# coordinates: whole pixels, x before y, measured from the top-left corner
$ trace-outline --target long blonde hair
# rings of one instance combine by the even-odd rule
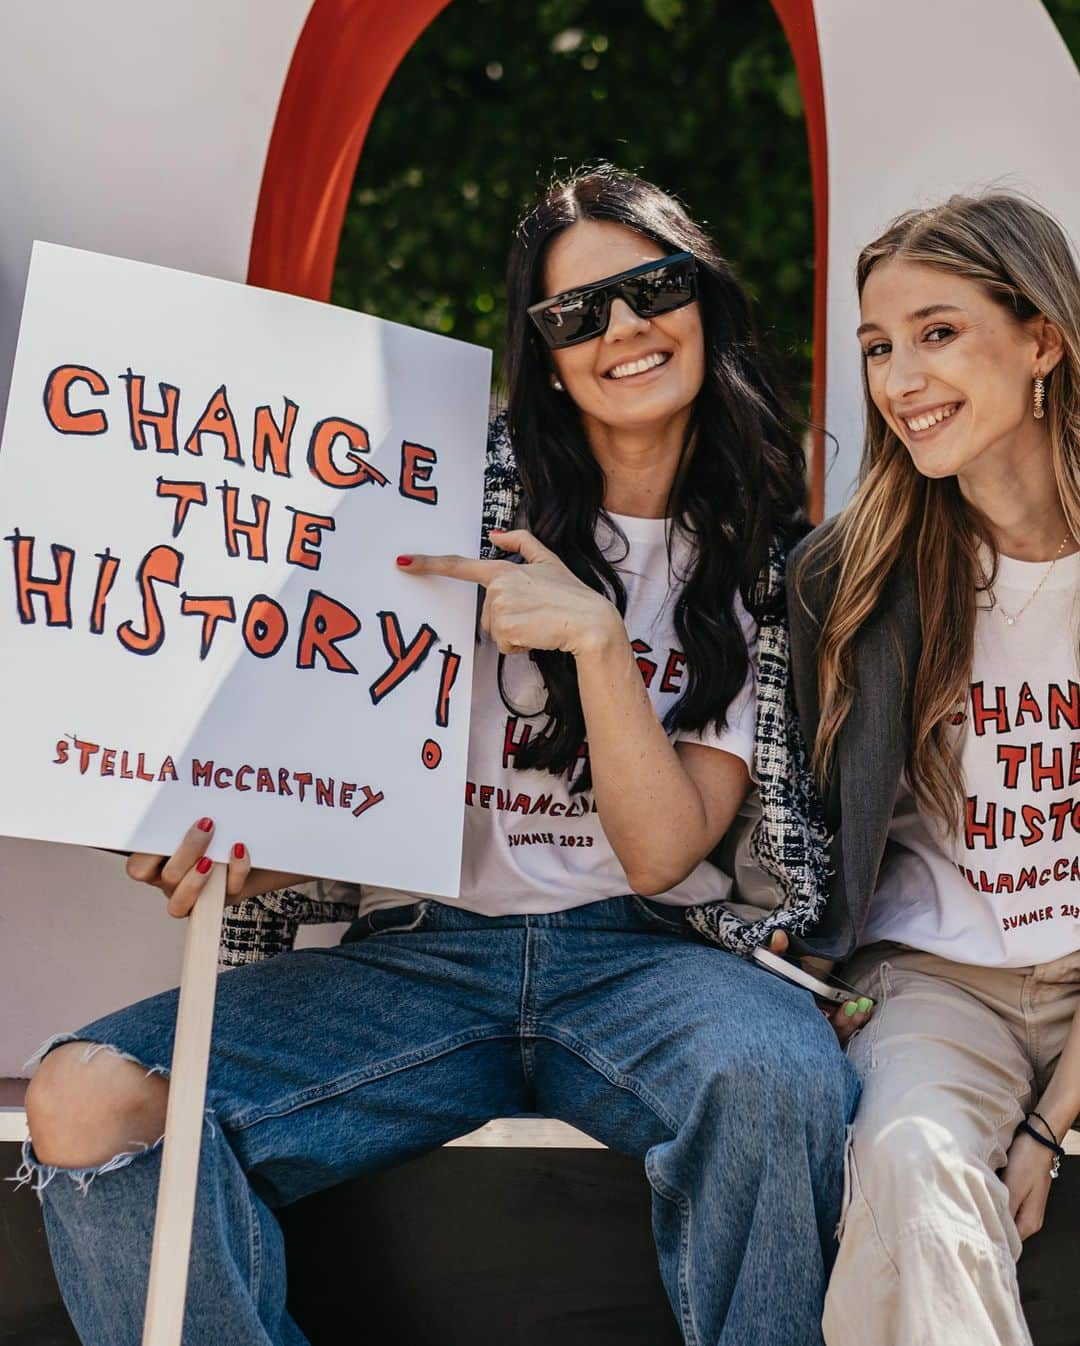
[[[818,652],[819,724],[813,763],[822,782],[831,768],[838,736],[854,701],[854,652],[860,629],[874,614],[893,571],[903,562],[915,570],[923,646],[914,680],[908,772],[919,803],[950,829],[962,819],[963,783],[950,723],[965,702],[973,652],[977,589],[987,584],[978,562],[979,543],[989,547],[996,567],[996,551],[987,527],[962,496],[955,478],[929,479],[918,473],[903,442],[895,435],[870,398],[864,367],[867,418],[864,451],[856,493],[822,541],[809,549],[799,573],[800,581],[838,536],[838,583],[822,628]],[[1080,277],[1066,234],[1044,210],[1022,196],[996,191],[979,197],[955,196],[935,208],[903,215],[860,253],[855,274],[859,297],[875,265],[898,257],[978,282],[989,296],[1021,322],[1042,314],[1059,329],[1064,340],[1064,357],[1046,380],[1046,415],[1056,484],[1071,533],[1080,538]]]

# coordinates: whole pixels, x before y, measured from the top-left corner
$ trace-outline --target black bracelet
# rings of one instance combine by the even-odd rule
[[[1028,1115],[1037,1118],[1044,1126],[1055,1144],[1060,1144],[1054,1130],[1043,1116],[1033,1109]]]
[[[1018,1131],[1023,1131],[1041,1145],[1053,1151],[1055,1156],[1050,1173],[1052,1179],[1058,1177],[1060,1170],[1060,1162],[1066,1155],[1065,1149],[1042,1135],[1031,1126],[1026,1119],[1019,1124]]]

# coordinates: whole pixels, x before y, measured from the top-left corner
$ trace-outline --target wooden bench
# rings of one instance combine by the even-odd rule
[[[481,1131],[393,1170],[361,1178],[298,1203],[281,1213],[288,1250],[291,1310],[314,1346],[334,1346],[351,1339],[369,1346],[644,1346],[679,1346],[681,1339],[659,1281],[650,1233],[650,1193],[640,1165],[559,1124],[517,1118],[493,1123]],[[0,1182],[0,1346],[78,1346],[52,1276],[37,1197]],[[1080,1153],[1065,1162],[1050,1205],[1047,1226],[1029,1245],[1021,1262],[1021,1292],[1037,1346],[1080,1346],[1080,1299],[1074,1287],[1080,1251]],[[14,1173],[24,1121],[12,1088],[0,1093],[0,1175]]]

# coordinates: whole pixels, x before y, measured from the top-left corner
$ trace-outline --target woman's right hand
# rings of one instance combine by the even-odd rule
[[[827,1013],[841,1046],[845,1045],[852,1036],[869,1021],[873,1013],[873,1004],[867,1000],[868,1008],[860,1009],[864,999],[848,1001]],[[832,960],[815,957],[805,957],[799,961],[806,971],[824,981],[835,966]],[[785,931],[776,930],[769,943],[769,951],[782,956],[787,952],[789,941]]]
[[[170,857],[147,853],[132,853],[127,860],[126,871],[130,878],[156,888],[166,895],[168,913],[175,918],[184,918],[189,914],[204,887],[213,864],[205,854],[214,835],[214,824],[211,818],[201,818],[188,829],[176,851]],[[226,905],[235,904],[260,893],[306,881],[303,876],[253,869],[249,852],[244,844],[237,842],[231,847],[226,880]]]

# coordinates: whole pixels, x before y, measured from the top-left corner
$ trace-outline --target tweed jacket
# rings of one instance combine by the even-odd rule
[[[761,870],[769,901],[762,903],[760,896],[750,903],[716,901],[689,908],[688,921],[701,936],[732,951],[747,954],[780,927],[794,937],[808,933],[822,917],[830,882],[829,838],[794,709],[788,662],[788,623],[779,618],[759,625],[756,662],[757,722],[753,766],[761,807],[748,826],[741,846],[746,857]],[[356,887],[317,880],[300,888],[275,891],[226,909],[220,959],[227,965],[253,963],[292,947],[299,924],[348,920],[355,915]],[[487,536],[490,529],[513,527],[520,503],[520,485],[504,416],[499,415],[490,426],[485,478],[481,556],[494,555]],[[782,593],[785,557],[775,548],[761,580],[759,597],[775,599]]]
[[[854,652],[854,702],[838,737],[834,761],[824,788],[825,824],[831,836],[829,861],[832,873],[829,896],[819,924],[809,937],[792,940],[794,951],[841,960],[858,948],[888,841],[888,832],[911,739],[913,686],[922,644],[916,585],[912,569],[899,565],[889,580],[876,612],[860,631]],[[808,742],[816,736],[820,715],[817,678],[817,649],[821,627],[836,588],[840,536],[832,520],[794,547],[788,561],[788,607],[792,679],[799,720]],[[815,554],[804,572],[803,562],[809,549]]]

